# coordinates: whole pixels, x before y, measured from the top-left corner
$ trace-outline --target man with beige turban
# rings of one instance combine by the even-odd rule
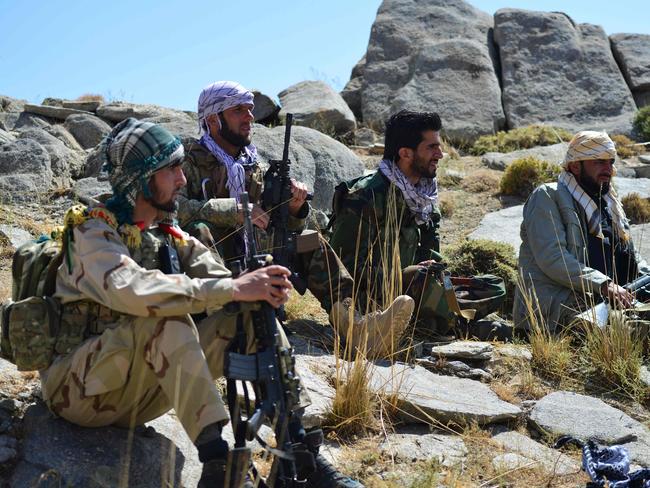
[[[515,294],[513,318],[516,329],[530,330],[532,313],[539,324],[554,332],[570,324],[577,314],[606,297],[628,307],[632,301],[632,295],[622,287],[641,273],[650,272],[648,266],[635,249],[631,240],[628,220],[611,182],[615,172],[614,166],[616,155],[615,144],[605,132],[583,131],[576,134],[570,142],[557,183],[544,184],[535,189],[524,206],[518,267],[522,281]]]

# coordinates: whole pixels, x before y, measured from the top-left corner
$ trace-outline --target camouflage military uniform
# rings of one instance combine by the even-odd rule
[[[441,262],[439,235],[440,212],[436,207],[429,222],[418,226],[399,190],[378,170],[372,174],[338,185],[334,200],[334,215],[330,244],[337,254],[342,257],[344,265],[352,271],[359,288],[358,297],[369,297],[383,304],[382,284],[393,270],[400,269],[403,292],[416,299],[415,316],[430,323],[435,319],[437,332],[446,333],[454,317],[444,298],[444,288],[435,280],[430,277],[418,263],[433,259]],[[393,249],[396,242],[399,249]]]
[[[196,141],[185,141],[186,157],[183,167],[187,182],[179,201],[179,209],[178,216],[181,227],[209,247],[214,246],[225,260],[240,257],[243,253],[239,229],[237,203],[234,198],[230,198],[226,185],[227,173],[225,168],[209,151]],[[291,269],[307,279],[307,287],[320,302],[325,309],[329,312],[333,303],[352,295],[353,283],[352,279],[339,258],[326,241],[320,237],[320,246],[317,250],[298,255]],[[246,171],[246,186],[251,203],[260,204],[263,188],[263,172],[256,164],[254,167]],[[288,230],[301,232],[304,228],[309,208],[306,204],[299,217],[289,216]],[[270,243],[266,233],[256,227],[258,248],[262,250],[270,251]]]
[[[43,396],[51,411],[82,426],[135,425],[156,418],[173,407],[190,438],[194,440],[205,426],[229,418],[213,379],[223,375],[223,354],[236,332],[236,317],[219,309],[232,300],[233,288],[229,271],[214,260],[212,253],[195,239],[188,236],[174,238],[156,228],[142,232],[142,245],[130,248],[125,245],[122,236],[102,219],[90,219],[74,228],[72,249],[58,273],[56,295],[63,304],[62,333],[56,348],[58,356],[49,368],[41,372]],[[165,275],[159,269],[157,249],[165,240],[177,249],[184,274]],[[195,325],[190,314],[208,313],[207,318]],[[250,320],[244,319],[245,327],[250,328]]]

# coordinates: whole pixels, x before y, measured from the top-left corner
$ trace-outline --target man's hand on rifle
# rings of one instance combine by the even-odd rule
[[[625,308],[629,308],[632,306],[634,298],[631,292],[611,281],[607,281],[601,285],[600,293],[602,297],[608,297],[613,306],[616,304]]]
[[[251,219],[253,224],[259,228],[264,230],[267,228],[270,218],[268,214],[259,206],[255,204],[249,204],[251,212]],[[243,224],[244,220],[243,209],[241,208],[241,204],[238,204],[238,223]]]
[[[289,279],[291,273],[287,268],[277,265],[272,265],[263,267],[251,272],[246,272],[233,280],[234,289],[233,294],[233,300],[245,302],[260,301],[266,301],[276,309],[287,302],[292,285]]]
[[[437,261],[433,259],[428,260],[424,261],[418,263],[418,267],[419,266],[427,267],[437,263]]]
[[[289,213],[293,216],[298,216],[300,211],[305,202],[307,198],[308,191],[306,185],[291,178],[291,187],[292,197],[288,205],[289,209]]]

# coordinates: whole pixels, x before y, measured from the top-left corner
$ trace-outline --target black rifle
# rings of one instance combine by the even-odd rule
[[[650,274],[643,275],[623,286],[627,290],[635,295],[634,307],[650,300]],[[609,314],[609,301],[605,299],[597,305],[578,315],[578,317],[602,328],[607,325]]]
[[[267,487],[277,486],[291,488],[305,485],[299,482],[296,470],[296,459],[305,456],[299,464],[315,465],[312,454],[303,450],[295,451],[289,432],[289,422],[295,407],[299,404],[300,382],[295,372],[295,359],[292,348],[283,346],[274,308],[267,301],[257,303],[259,307],[251,312],[253,327],[257,349],[254,354],[245,354],[246,341],[243,337],[243,317],[239,314],[238,331],[240,346],[237,352],[231,351],[227,354],[224,371],[228,382],[228,399],[235,438],[235,449],[231,450],[231,459],[229,463],[229,474],[233,472],[232,478],[241,479],[242,463],[247,465],[251,450],[246,448],[246,442],[256,438],[264,448],[275,456],[270,474],[267,480]],[[247,193],[242,193],[240,197],[244,214],[244,226],[247,244],[245,267],[247,271],[253,271],[273,263],[269,255],[257,255]],[[243,420],[237,401],[235,380],[252,383],[255,396],[255,409]],[[265,420],[274,428],[276,447],[272,448],[257,435],[258,431]],[[228,305],[242,311],[241,303]],[[246,391],[246,408],[248,409],[248,395]]]
[[[294,267],[293,260],[297,250],[297,233],[288,230],[289,212],[289,202],[292,197],[291,190],[289,148],[293,114],[288,113],[286,117],[285,135],[282,159],[269,161],[269,167],[264,177],[264,190],[262,196],[262,208],[269,213],[270,218],[267,231],[271,237],[272,247],[272,254],[274,263],[284,266],[290,269]],[[306,282],[293,272],[290,280],[300,294],[304,294],[307,287]],[[311,200],[314,196],[308,193],[307,200]]]

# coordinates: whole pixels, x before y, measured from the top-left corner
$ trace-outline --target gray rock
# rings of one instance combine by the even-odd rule
[[[563,161],[568,147],[568,143],[563,142],[557,144],[546,146],[540,146],[532,148],[519,150],[508,153],[488,152],[481,157],[481,163],[492,169],[500,170],[504,170],[513,162],[518,159],[526,157],[535,157],[550,163],[559,164]]]
[[[647,386],[650,387],[650,370],[649,370],[647,365],[642,365],[640,369],[640,378],[643,383]]]
[[[26,411],[23,422],[22,458],[10,478],[10,486],[30,486],[41,473],[51,468],[60,473],[64,486],[89,486],[93,487],[124,486],[151,487],[188,485],[182,478],[184,457],[172,440],[158,433],[146,437],[136,433],[130,438],[128,430],[113,427],[95,428],[79,427],[52,415],[42,403],[31,405]],[[186,435],[179,431],[180,436]]]
[[[292,129],[292,138],[290,146],[291,172],[292,177],[305,183],[310,190],[316,189],[312,204],[315,208],[328,211],[331,207],[331,202],[335,187],[339,182],[354,178],[363,174],[363,164],[359,158],[343,144],[320,132],[306,127],[297,126]],[[257,148],[262,164],[267,164],[269,160],[281,158],[284,140],[285,126],[279,126],[271,129],[256,123],[253,128],[253,142]]]
[[[11,142],[15,141],[16,139],[12,134],[4,130],[0,129],[0,144]]]
[[[22,112],[26,102],[25,100],[15,99],[4,95],[0,95],[0,112],[11,113],[11,112],[16,113]]]
[[[313,128],[328,134],[341,134],[356,129],[356,118],[341,96],[326,83],[322,81],[304,81],[289,87],[278,94],[281,103],[280,118],[283,119],[286,113],[293,113],[295,124]]]
[[[56,186],[63,187],[69,186],[72,178],[79,175],[83,166],[84,154],[80,152],[71,150],[62,143],[59,139],[42,129],[34,128],[20,130],[19,139],[27,139],[36,141],[47,151],[50,157],[51,165],[53,176],[53,182]]]
[[[254,104],[253,115],[256,122],[264,124],[275,120],[280,112],[280,107],[272,98],[258,90],[253,90],[254,100]]]
[[[406,433],[390,434],[378,447],[381,452],[395,457],[397,462],[425,461],[434,460],[446,467],[451,467],[460,463],[464,460],[467,454],[467,449],[461,437],[456,435],[425,433],[410,434]]]
[[[621,411],[608,405],[599,399],[566,391],[558,391],[549,394],[539,400],[531,412],[530,419],[534,426],[542,432],[554,435],[569,435],[581,439],[592,439],[598,442],[609,444],[620,444],[635,441],[640,437],[646,437],[647,433],[644,426]]]
[[[367,127],[363,127],[358,129],[354,131],[354,139],[357,146],[369,147],[379,142],[382,142],[383,140],[375,131]]]
[[[434,357],[441,357],[449,359],[466,359],[482,361],[491,359],[494,348],[492,344],[487,342],[469,341],[456,341],[449,344],[438,346],[434,346],[431,351],[431,355]]]
[[[327,378],[332,376],[326,369],[332,371],[334,367],[334,360],[332,356],[318,356],[296,355],[296,370],[302,381],[308,393],[312,403],[305,410],[303,417],[303,423],[307,428],[320,426],[323,422],[327,413],[331,408],[332,401],[335,395],[334,388],[327,382]]]
[[[498,242],[506,243],[512,245],[516,254],[518,254],[521,243],[520,232],[520,227],[523,220],[523,205],[517,205],[486,214],[482,219],[477,229],[470,233],[468,239],[486,239]]]
[[[173,117],[181,115],[187,115],[185,112],[173,109],[161,107],[155,105],[137,104],[117,101],[102,105],[96,110],[96,114],[100,117],[108,121],[117,123],[127,118],[132,117],[139,119],[149,118],[163,116]]]
[[[342,97],[348,105],[357,119],[358,120],[362,120],[362,98],[361,98],[363,82],[363,73],[365,68],[366,56],[364,55],[352,69],[351,78],[340,93]]]
[[[87,112],[70,108],[65,108],[56,106],[44,105],[39,105],[25,104],[24,109],[25,112],[31,113],[59,120],[65,120],[69,115],[76,114],[91,114]]]
[[[62,104],[63,107],[82,111],[94,113],[101,104],[99,101],[63,101]]]
[[[94,177],[99,175],[106,160],[105,156],[104,151],[101,150],[100,146],[97,146],[91,150],[87,153],[83,168],[82,177]]]
[[[87,149],[95,147],[111,130],[111,126],[99,118],[93,115],[81,114],[73,114],[66,119],[64,126],[74,137],[82,148]]]
[[[42,116],[27,112],[21,112],[17,119],[15,121],[13,125],[13,129],[17,130],[25,128],[38,128],[45,129],[51,125],[51,119]]]
[[[650,164],[650,156],[646,155],[641,155],[637,157],[639,161],[640,162],[644,164]]]
[[[444,132],[450,137],[470,139],[502,129],[505,121],[498,78],[495,69],[498,55],[492,40],[493,19],[490,15],[475,8],[462,0],[432,0],[425,2],[413,0],[383,0],[372,28],[365,63],[361,93],[363,121],[367,124],[381,130],[389,115],[401,109],[438,112],[442,119]]]
[[[188,138],[194,138],[198,136],[198,119],[195,117],[193,118],[187,114],[182,112],[177,113],[165,114],[152,117],[142,118],[143,121],[155,123],[162,126],[174,135],[178,135],[181,139]]]
[[[588,24],[575,24],[566,14],[528,11],[517,9],[501,9],[494,14],[494,38],[499,47],[502,70],[502,98],[509,129],[542,122],[574,131],[589,129],[603,129],[613,133],[630,134],[632,120],[636,107],[630,91],[613,57],[608,39],[602,27]]]
[[[580,471],[581,467],[579,463],[570,458],[564,454],[539,443],[520,433],[515,431],[503,431],[492,437],[492,441],[511,453],[516,453],[536,462],[530,467],[540,467],[545,471],[551,474],[560,475],[574,474]]]
[[[613,54],[620,67],[639,107],[646,105],[648,103],[650,94],[650,35],[646,34],[613,34],[610,39]]]
[[[524,345],[516,344],[511,344],[507,343],[505,344],[498,344],[496,348],[496,356],[502,358],[514,359],[521,360],[528,362],[532,361],[532,355],[530,350],[528,346]]]
[[[92,199],[94,200],[103,201],[104,197],[112,193],[112,190],[109,182],[105,180],[101,181],[94,177],[88,177],[77,180],[72,188],[73,193],[81,202],[87,202]]]
[[[50,156],[44,147],[36,141],[29,139],[20,139],[14,142],[0,145],[0,198],[4,204],[10,201],[20,202],[27,201],[32,201],[45,190],[50,188],[52,180],[52,173]]]
[[[21,245],[27,242],[33,238],[30,233],[22,229],[12,226],[4,224],[0,224],[0,235],[5,236],[13,248],[16,249]]]
[[[56,138],[64,144],[70,150],[82,153],[85,151],[79,144],[75,138],[67,129],[63,124],[56,124],[43,128],[45,131]]]
[[[631,225],[631,234],[635,247],[639,252],[644,259],[650,260],[650,224],[643,224]]]
[[[46,98],[42,100],[41,104],[42,106],[55,107],[63,107],[63,105],[64,99],[52,97],[46,97]]]
[[[493,468],[499,472],[512,471],[522,469],[531,469],[537,467],[538,462],[516,453],[507,453],[503,454],[500,454],[494,457],[492,461]]]
[[[464,362],[456,360],[446,361],[440,361],[438,357],[433,357],[418,358],[415,359],[415,363],[435,373],[451,375],[461,378],[465,378],[487,382],[491,381],[493,378],[491,374],[484,370],[479,368],[473,368]]]
[[[377,365],[373,370],[370,383],[372,389],[384,395],[397,395],[399,400],[400,414],[404,421],[412,423],[417,422],[431,423],[432,419],[445,423],[450,422],[464,423],[474,421],[481,424],[503,421],[517,417],[522,412],[519,408],[501,400],[485,385],[477,381],[433,374],[420,366],[411,367],[401,364],[390,366]]]

